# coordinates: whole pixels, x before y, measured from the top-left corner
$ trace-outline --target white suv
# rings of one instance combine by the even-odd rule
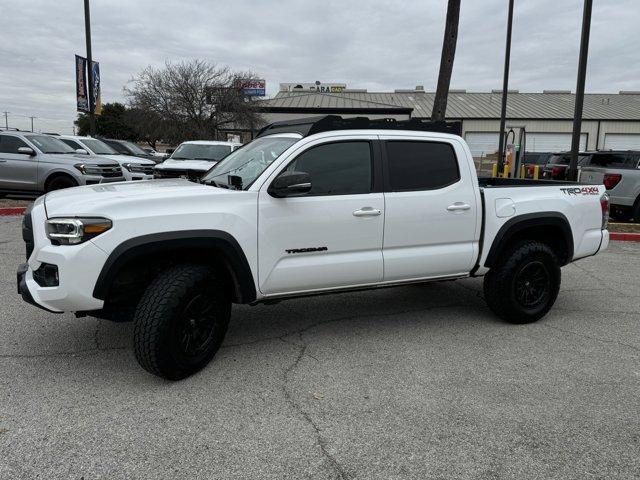
[[[110,146],[98,139],[85,136],[77,136],[61,135],[56,137],[68,145],[75,149],[76,153],[96,155],[118,162],[122,168],[122,173],[126,181],[137,180],[146,180],[153,179],[153,172],[156,164],[152,160],[141,158],[121,155]]]
[[[178,177],[189,178],[197,178],[212,168],[218,162],[235,150],[241,147],[242,143],[217,141],[186,141],[179,145],[177,149],[163,162],[156,166],[156,178],[174,178]]]

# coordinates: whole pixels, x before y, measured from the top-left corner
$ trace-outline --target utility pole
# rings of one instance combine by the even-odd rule
[[[581,38],[576,93],[575,100],[573,130],[571,150],[571,158],[567,174],[567,178],[574,181],[577,180],[577,171],[578,151],[580,146],[581,128],[583,109],[586,73],[591,20],[592,6],[592,0],[585,0],[584,3]]]
[[[5,111],[3,113],[5,117],[5,127],[8,131],[8,114],[11,112]]]
[[[34,119],[38,117],[32,116],[29,117],[31,121],[31,132],[34,132]]]
[[[505,141],[504,134],[506,122],[506,112],[508,92],[510,58],[511,44],[513,18],[514,0],[509,0],[507,30],[505,52],[502,96],[501,111],[499,135],[498,166],[498,172],[502,171],[504,167],[505,147]]]
[[[457,41],[460,6],[460,0],[449,0],[447,9],[446,20],[438,81],[431,118],[432,121],[445,121],[448,97]]]
[[[90,11],[89,0],[84,0],[85,27],[86,45],[88,84],[88,90],[89,102],[88,100],[89,110],[90,134],[93,138],[96,134],[96,128],[94,110],[95,109],[93,92],[94,86],[93,78],[92,61],[91,36],[90,19]]]

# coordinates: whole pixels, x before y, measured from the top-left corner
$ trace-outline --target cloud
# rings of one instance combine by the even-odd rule
[[[423,85],[434,90],[437,79],[447,0],[402,1],[392,0],[302,2],[298,0],[262,2],[243,0],[226,1],[182,0],[92,0],[93,57],[101,63],[103,101],[123,100],[122,89],[130,78],[145,67],[190,58],[202,58],[240,70],[252,70],[267,79],[269,94],[275,94],[279,82],[323,80],[347,83],[350,87],[389,90]],[[10,125],[28,129],[30,115],[36,115],[36,129],[70,133],[75,115],[73,54],[85,54],[83,3],[79,0],[0,2],[0,111],[9,110]],[[583,0],[530,0],[515,3],[510,87],[526,91],[575,88]],[[640,4],[635,0],[599,0],[594,6],[586,91],[609,92],[640,89]],[[451,87],[480,91],[501,87],[507,11],[505,0],[462,1],[459,38]]]

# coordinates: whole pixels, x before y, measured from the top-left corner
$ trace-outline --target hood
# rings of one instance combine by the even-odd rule
[[[195,183],[184,179],[164,179],[160,180],[150,180],[142,182],[122,182],[76,187],[54,191],[46,194],[44,200],[48,217],[59,216],[104,215],[108,216],[113,212],[126,210],[143,211],[145,202],[156,203],[169,199],[173,202],[208,195],[232,195],[238,192]]]
[[[204,172],[208,170],[212,167],[217,163],[216,161],[198,160],[176,160],[168,159],[156,166],[157,169],[164,170],[195,170]]]
[[[73,154],[41,154],[41,158],[44,157],[44,161],[58,163],[62,162],[72,164],[84,163],[89,164],[94,164],[104,166],[117,166],[118,162],[104,156],[80,154]]]

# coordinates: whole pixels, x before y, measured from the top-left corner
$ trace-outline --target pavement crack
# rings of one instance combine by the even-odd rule
[[[570,330],[563,329],[552,325],[546,324],[541,324],[542,326],[560,331],[569,334],[603,343],[612,344],[629,348],[637,352],[640,352],[640,347],[635,346],[630,344],[614,340],[605,339],[585,334]]]
[[[58,358],[82,356],[91,356],[96,355],[102,352],[107,352],[125,350],[129,349],[129,347],[115,347],[111,348],[102,348],[98,349],[94,348],[67,352],[60,352],[36,354],[0,354],[0,359],[20,359],[43,358]]]
[[[347,480],[352,478],[329,451],[327,447],[328,443],[323,437],[320,429],[317,424],[295,399],[288,387],[291,374],[297,369],[302,359],[306,356],[312,357],[306,353],[309,344],[304,340],[302,332],[297,332],[301,342],[301,345],[284,339],[291,334],[281,335],[280,340],[295,346],[299,349],[294,362],[285,369],[283,375],[283,383],[282,388],[285,400],[305,421],[313,430],[318,445],[323,456],[327,461],[335,475],[336,479]]]

